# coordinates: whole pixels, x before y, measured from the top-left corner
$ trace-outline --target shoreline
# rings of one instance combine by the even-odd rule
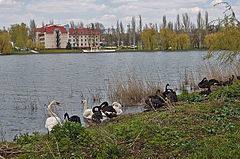
[[[26,53],[16,53],[0,54],[0,56],[19,55],[38,55],[55,54],[93,54],[110,53],[130,53],[147,52],[160,52],[158,51],[165,52],[181,52],[185,51],[183,52],[196,51],[206,51],[209,49],[193,49],[187,50],[189,49],[185,49],[183,50],[127,50],[111,52],[85,52],[87,53],[81,52],[75,52],[71,51],[67,52],[50,52],[34,53],[30,53],[32,52]]]

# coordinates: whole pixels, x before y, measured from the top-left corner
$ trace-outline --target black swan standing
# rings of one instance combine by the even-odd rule
[[[153,106],[154,108],[158,108],[164,105],[165,102],[161,96],[159,95],[160,91],[161,90],[157,90],[156,94],[154,95],[149,96],[145,99],[145,103],[150,106]]]
[[[64,119],[68,118],[67,119],[68,121],[81,123],[80,119],[81,118],[76,115],[71,116],[70,119],[68,113],[65,113],[64,115]]]
[[[165,91],[164,90],[163,95],[164,99],[168,99],[167,98],[172,102],[177,102],[178,100],[176,93],[174,90],[168,88],[168,86],[171,86],[168,84],[166,84]]]
[[[103,102],[100,106],[102,110],[102,111],[108,118],[112,118],[117,116],[117,112],[113,107],[113,106],[108,105],[108,102]]]
[[[103,116],[101,110],[102,110],[101,106],[96,106],[92,108],[93,115],[92,116],[92,120],[97,123],[101,123],[101,119],[103,119]]]

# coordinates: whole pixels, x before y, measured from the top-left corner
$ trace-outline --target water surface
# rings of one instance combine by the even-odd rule
[[[82,115],[83,105],[80,103],[83,98],[89,100],[89,108],[108,99],[106,94],[109,81],[116,77],[123,79],[130,75],[134,74],[139,79],[154,81],[161,79],[161,82],[177,85],[181,74],[186,70],[195,71],[202,62],[202,58],[206,53],[206,51],[170,52],[160,52],[119,53],[83,54],[62,54],[28,55],[22,55],[0,56],[0,139],[4,137],[7,140],[12,140],[15,134],[37,131],[41,133],[46,133],[44,126],[46,118],[48,117],[47,110],[47,105],[53,100],[57,100],[62,104],[61,108],[57,108],[58,113],[61,118],[66,111],[71,115],[75,114],[80,115],[84,126]],[[140,107],[124,108],[124,113],[135,113],[144,110]],[[94,104],[91,99],[97,94],[101,94],[102,99]]]

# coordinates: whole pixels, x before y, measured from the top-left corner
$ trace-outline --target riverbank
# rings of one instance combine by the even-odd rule
[[[28,51],[13,51],[10,53],[4,54],[0,54],[0,56],[13,55],[31,55],[48,54],[80,54],[78,53],[82,54],[84,52],[81,50],[41,50],[37,52],[39,53],[35,53]],[[131,52],[135,53],[140,52],[160,52],[158,51],[167,52],[180,52],[185,51],[183,52],[194,51],[207,51],[207,49],[193,49],[177,50],[139,50],[127,49],[123,49],[121,50],[117,50],[114,52],[101,52],[104,53],[122,53]],[[89,52],[88,54],[94,54],[90,52]],[[95,51],[94,53],[96,53]],[[100,51],[99,53],[101,53]],[[85,52],[84,54],[86,54]]]
[[[76,158],[168,158],[239,158],[240,154],[239,148],[240,144],[240,81],[231,86],[219,88],[206,98],[196,93],[189,94],[186,92],[178,96],[179,102],[171,106],[169,105],[164,108],[158,109],[156,112],[152,111],[133,114],[122,115],[110,120],[104,120],[101,124],[85,128],[78,124],[66,122],[62,128],[56,126],[50,136],[34,133],[34,135],[23,134],[15,137],[15,142],[5,142],[0,144],[0,156],[7,158]]]

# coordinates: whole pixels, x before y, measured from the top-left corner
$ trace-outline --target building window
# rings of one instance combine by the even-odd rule
[[[80,32],[82,33],[80,34],[86,34],[86,31],[84,30]]]
[[[71,42],[71,39],[68,39],[69,42]]]
[[[83,46],[83,43],[81,43],[81,46]]]
[[[85,43],[87,40],[88,39],[85,39]]]
[[[71,38],[71,35],[69,35],[69,38]]]

